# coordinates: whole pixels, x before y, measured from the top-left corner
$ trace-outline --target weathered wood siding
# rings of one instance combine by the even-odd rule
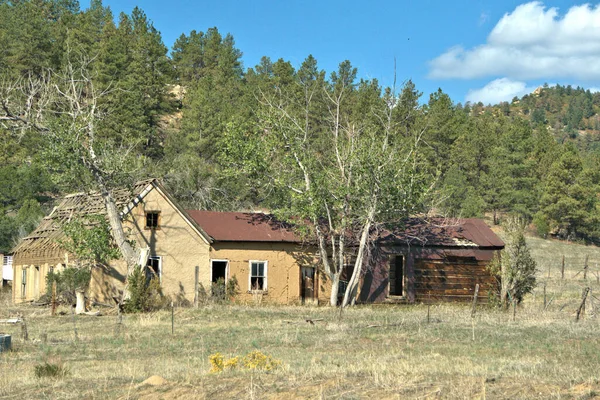
[[[418,248],[410,248],[399,246],[384,246],[374,250],[361,282],[359,297],[361,303],[403,302],[454,301],[471,301],[476,284],[480,284],[479,298],[481,302],[487,302],[489,289],[497,284],[496,279],[486,270],[496,250],[478,249]],[[394,262],[396,255],[402,255],[404,259],[404,291],[403,296],[390,296],[390,285],[389,280],[390,262]]]
[[[438,301],[472,301],[476,285],[480,285],[478,302],[487,302],[489,289],[497,282],[487,269],[488,261],[479,261],[465,258],[453,260],[439,260],[415,259],[414,282],[415,300],[419,302]]]

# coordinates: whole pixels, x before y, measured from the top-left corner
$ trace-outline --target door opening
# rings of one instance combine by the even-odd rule
[[[403,283],[404,277],[404,256],[400,255],[395,255],[390,258],[389,279],[389,294],[392,296],[402,296],[404,287]]]
[[[226,282],[227,269],[228,261],[219,261],[213,260],[211,263],[211,282],[215,283],[220,279],[221,279]]]
[[[302,303],[312,303],[316,301],[316,286],[317,282],[316,277],[316,269],[312,267],[301,267],[301,295]]]

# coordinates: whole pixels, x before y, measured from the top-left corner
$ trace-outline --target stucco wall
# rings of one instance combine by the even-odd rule
[[[301,302],[300,283],[300,266],[316,266],[317,260],[313,249],[308,249],[297,244],[290,243],[242,242],[217,242],[212,245],[210,256],[211,260],[228,260],[228,278],[236,277],[240,287],[240,294],[236,301],[245,302],[255,302],[283,304],[296,304]],[[249,277],[250,271],[250,261],[267,261],[267,293],[255,294],[250,291]],[[320,299],[328,299],[328,292],[322,281],[324,273],[317,271],[318,286],[317,294]],[[210,288],[210,280],[208,286],[204,284],[204,288]]]
[[[155,189],[149,192],[127,217],[124,222],[125,228],[139,247],[150,247],[150,255],[161,257],[161,284],[164,294],[170,297],[179,304],[193,303],[195,282],[195,265],[200,267],[199,281],[205,284],[210,283],[209,256],[209,245],[158,190]],[[93,270],[90,291],[93,298],[101,302],[108,302],[122,290],[126,272],[126,265],[122,260],[111,263],[111,269],[97,268]],[[158,229],[147,229],[145,225],[146,215],[148,211],[160,212]]]

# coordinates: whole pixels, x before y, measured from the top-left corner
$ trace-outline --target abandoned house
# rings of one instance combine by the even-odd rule
[[[315,259],[289,227],[262,213],[227,213],[183,210],[157,180],[138,182],[132,189],[115,191],[113,195],[121,212],[125,230],[140,247],[149,247],[150,253],[147,264],[158,276],[164,294],[181,304],[192,302],[195,296],[195,268],[199,267],[198,282],[205,292],[210,293],[212,283],[221,278],[227,280],[235,276],[238,282],[241,301],[261,301],[279,303],[316,302],[318,297],[325,297],[324,289],[318,286],[318,275]],[[63,222],[78,215],[105,214],[104,205],[100,195],[79,193],[66,196],[32,233],[22,240],[14,250],[15,277],[13,299],[15,303],[36,300],[46,292],[46,276],[48,272],[73,264],[73,256],[62,249],[60,243],[65,237],[60,227]],[[126,266],[123,260],[115,260],[108,266],[93,267],[88,295],[92,300],[104,303],[112,302],[124,288]]]
[[[479,296],[483,301],[487,300],[489,290],[496,287],[498,283],[495,277],[491,275],[487,268],[495,253],[504,248],[504,243],[482,220],[474,218],[449,220],[443,219],[433,219],[426,222],[420,219],[412,218],[401,228],[394,230],[384,230],[378,234],[378,242],[371,255],[360,288],[359,301],[364,303],[381,302],[469,301],[473,298],[475,287],[479,284]]]
[[[164,294],[180,304],[194,302],[197,266],[199,289],[209,295],[213,283],[235,277],[239,290],[238,301],[289,304],[307,304],[328,303],[330,288],[324,273],[318,269],[319,260],[315,247],[307,243],[286,224],[267,214],[254,213],[184,210],[157,180],[149,180],[136,183],[132,188],[117,190],[113,194],[121,213],[125,230],[139,247],[149,247],[147,265],[158,277]],[[384,231],[379,234],[360,285],[359,302],[422,301],[429,299],[462,300],[471,298],[475,284],[480,283],[482,296],[495,279],[485,270],[495,251],[503,248],[503,243],[482,220],[466,219],[447,224],[423,224],[414,220],[398,231]],[[46,292],[46,273],[75,263],[74,257],[60,246],[65,237],[60,225],[76,216],[105,214],[102,198],[97,194],[78,193],[66,196],[32,233],[23,239],[14,250],[14,270],[13,299],[15,303],[36,300]],[[110,265],[93,267],[88,293],[90,300],[109,304],[123,291],[126,275],[126,263],[115,259]]]

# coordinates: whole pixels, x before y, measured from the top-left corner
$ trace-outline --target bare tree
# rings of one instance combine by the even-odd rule
[[[340,279],[345,269],[351,272],[341,306],[353,305],[357,296],[359,280],[372,237],[371,232],[375,224],[400,220],[419,208],[428,189],[427,180],[418,168],[420,161],[418,150],[423,130],[414,129],[407,133],[403,128],[403,120],[398,117],[397,97],[392,88],[381,97],[381,87],[368,81],[356,91],[353,81],[356,72],[345,63],[341,63],[339,72],[327,83],[321,74],[313,74],[311,79],[298,79],[294,88],[277,87],[271,92],[260,92],[259,99],[261,104],[259,136],[249,139],[241,129],[231,128],[228,133],[228,153],[236,168],[253,170],[253,175],[261,177],[278,190],[285,193],[279,204],[284,215],[294,216],[309,222],[306,226],[316,241],[323,269],[331,284],[330,305],[337,305]],[[367,106],[358,108],[362,99]],[[261,159],[252,158],[257,153]]]
[[[111,89],[100,90],[96,87],[91,73],[93,60],[82,58],[75,63],[68,58],[64,70],[60,72],[47,71],[40,77],[29,76],[15,81],[2,81],[0,88],[0,122],[4,128],[21,137],[29,133],[40,135],[46,148],[44,156],[54,160],[63,172],[67,174],[69,180],[84,182],[89,189],[95,190],[102,196],[112,237],[127,265],[129,275],[135,266],[140,263],[140,253],[127,239],[116,203],[112,193],[115,177],[130,169],[131,161],[131,150],[135,147],[135,143],[123,147],[100,135],[98,131],[98,122],[109,116],[100,107],[100,99],[109,93]]]

